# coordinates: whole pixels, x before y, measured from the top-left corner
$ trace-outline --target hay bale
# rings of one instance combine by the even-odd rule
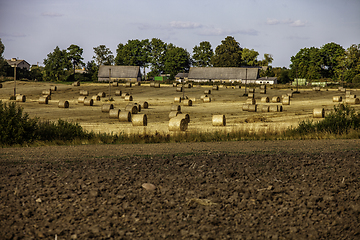
[[[159,82],[155,82],[154,87],[156,88],[160,88],[160,83]]]
[[[86,98],[84,101],[84,105],[87,106],[93,106],[94,101],[95,100]]]
[[[50,90],[53,91],[57,91],[57,86],[50,86]]]
[[[333,102],[342,102],[342,97],[340,96],[333,96]]]
[[[101,98],[106,97],[106,93],[104,92],[99,92],[97,95],[101,97]]]
[[[236,85],[235,88],[236,89],[241,89],[241,86],[240,85]]]
[[[141,82],[139,81],[134,84],[136,86],[141,86]]]
[[[211,90],[204,90],[204,94],[211,94]]]
[[[292,93],[287,93],[288,96],[292,98],[293,97],[293,93],[291,92]]]
[[[212,118],[212,125],[215,126],[226,126],[226,119],[225,115],[213,115]]]
[[[127,96],[126,95],[124,100],[127,101],[133,101],[133,97],[130,95]]]
[[[260,89],[266,89],[266,85],[260,85]]]
[[[94,95],[94,97],[93,95],[91,99],[94,101],[100,101],[101,99],[99,95]]]
[[[128,103],[127,106],[135,106],[138,110],[138,112],[141,112],[141,105],[137,103]]]
[[[179,115],[180,114],[182,113],[179,111],[171,111],[169,114],[169,119],[173,118]]]
[[[51,95],[51,90],[49,89],[45,90],[43,90],[42,93],[42,95]]]
[[[112,85],[114,87],[118,87],[118,82],[113,82]]]
[[[212,90],[219,90],[219,89],[218,85],[213,85],[212,88]]]
[[[346,98],[345,101],[347,104],[360,104],[360,102],[359,98]]]
[[[313,118],[324,118],[325,116],[325,112],[324,108],[314,108],[313,111]]]
[[[80,90],[80,96],[88,96],[89,95],[89,91],[85,90]]]
[[[247,104],[252,105],[256,104],[256,100],[253,98],[247,98],[246,103]]]
[[[125,97],[131,95],[128,93],[123,92],[121,95],[121,99],[122,97],[124,100]]]
[[[130,88],[128,87],[132,87],[132,83],[130,82],[126,82],[125,87]]]
[[[183,102],[184,106],[192,106],[192,100],[190,99],[185,99]]]
[[[187,127],[188,129],[188,124],[186,120],[182,118],[174,117],[169,120],[169,131],[186,131]]]
[[[150,85],[150,87],[155,87],[155,82],[151,82]]]
[[[255,98],[255,94],[253,93],[248,93],[248,98]]]
[[[109,118],[114,118],[118,119],[119,118],[119,114],[121,110],[119,109],[110,109],[109,112]]]
[[[61,108],[69,108],[69,102],[66,100],[60,100],[58,104],[58,107]]]
[[[147,109],[148,109],[149,104],[147,103],[149,102],[144,101],[143,102],[139,102],[139,104],[142,108]]]
[[[249,104],[243,104],[242,107],[243,112],[244,111],[248,111],[249,109]]]
[[[176,116],[177,117],[182,118],[186,120],[188,124],[190,121],[190,115],[188,114],[181,113]]]
[[[135,105],[128,105],[125,107],[125,111],[128,111],[132,113],[130,114],[136,114],[140,111],[138,111],[138,107]]]
[[[45,95],[41,96],[44,97],[48,99],[49,100],[51,100],[51,95]]]
[[[121,96],[122,95],[122,91],[120,90],[116,90],[115,92],[115,96]]]
[[[356,95],[346,95],[346,98],[356,98]]]
[[[87,97],[85,96],[81,96],[79,97],[78,98],[78,103],[84,103],[84,102]]]
[[[119,118],[118,116],[120,122],[131,122],[131,112],[127,111],[120,111],[119,116]]]
[[[260,94],[266,94],[266,89],[260,89]]]
[[[183,87],[181,86],[180,86],[176,88],[176,92],[182,92],[183,91]]]
[[[271,102],[276,103],[280,102],[280,97],[276,96],[274,96],[271,101]]]
[[[205,97],[204,99],[203,97],[203,102],[206,103],[207,103],[211,102],[211,98],[209,97]]]
[[[255,104],[251,105],[249,105],[248,110],[250,112],[257,112],[257,105]]]
[[[270,102],[269,101],[269,97],[262,97],[261,100],[261,102],[266,103]]]
[[[172,85],[173,87],[177,87],[177,83],[175,81]]]
[[[318,87],[314,87],[313,90],[314,91],[320,91],[321,89],[321,88],[317,86]]]
[[[113,104],[103,104],[101,110],[103,112],[107,112],[107,113],[112,109],[114,108]]]
[[[181,103],[181,97],[174,97],[174,103]]]
[[[200,99],[202,100],[206,97],[209,97],[206,95],[201,95]]]
[[[20,94],[16,96],[16,102],[25,102],[26,101],[26,97],[27,96],[23,95]]]
[[[172,106],[171,104],[170,111],[179,111],[180,113],[181,109],[181,106],[179,105],[173,104]]]
[[[267,105],[263,105],[260,107],[260,111],[263,112],[269,112],[269,106]]]
[[[255,88],[249,88],[249,93],[255,93]]]
[[[147,115],[145,114],[135,114],[137,115],[132,115],[132,119],[131,119],[133,127],[134,126],[147,126]]]
[[[48,98],[44,97],[40,97],[38,102],[40,103],[38,104],[48,104]]]
[[[77,82],[72,83],[72,86],[80,86],[80,82],[79,81],[75,81]]]
[[[277,106],[279,105],[272,105],[270,106],[269,107],[269,112],[278,112],[279,107]]]
[[[345,90],[345,94],[346,96],[351,95],[351,91],[349,90]]]
[[[285,96],[282,101],[282,104],[285,105],[290,105],[290,97],[289,96]]]

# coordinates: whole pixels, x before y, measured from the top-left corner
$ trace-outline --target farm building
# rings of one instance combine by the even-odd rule
[[[140,67],[138,66],[117,66],[101,65],[99,69],[98,76],[98,81],[101,82],[108,82],[109,80],[109,76],[111,76],[111,81],[121,81],[136,82],[141,81],[141,76]],[[111,70],[109,73],[109,69]]]
[[[260,78],[256,80],[256,84],[277,84],[277,77],[264,77]]]
[[[253,68],[231,67],[191,67],[188,76],[188,81],[201,82],[206,82],[210,81],[217,82],[235,82],[250,83],[254,83],[259,77],[259,68]]]
[[[10,60],[6,60],[8,64],[12,67],[16,66],[17,68],[26,69],[29,71],[30,69],[30,64],[24,60],[18,60],[15,58],[11,58]]]
[[[182,79],[184,79],[185,83],[188,79],[188,77],[189,73],[178,73],[175,77],[175,79],[176,81],[181,82]]]

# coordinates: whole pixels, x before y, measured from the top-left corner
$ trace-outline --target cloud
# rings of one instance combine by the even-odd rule
[[[303,27],[307,25],[307,21],[297,20],[288,19],[286,20],[270,19],[268,18],[266,22],[267,25],[276,25],[283,24],[288,25],[292,27]]]
[[[253,29],[239,30],[233,30],[218,28],[211,27],[209,28],[205,28],[201,31],[200,31],[199,35],[206,36],[214,36],[233,35],[238,34],[245,35],[250,35],[254,36],[258,35],[258,31],[257,31]]]
[[[40,15],[46,17],[60,17],[65,16],[63,14],[52,12],[44,12]]]
[[[172,28],[181,29],[190,29],[201,28],[202,26],[201,24],[193,22],[187,22],[178,21],[174,21],[170,22],[170,24],[171,29]]]
[[[301,27],[305,26],[307,22],[304,22],[300,20],[297,20],[293,21],[290,25],[290,26],[297,27]]]
[[[280,23],[280,21],[276,19],[267,19],[266,24],[269,25],[276,25]]]

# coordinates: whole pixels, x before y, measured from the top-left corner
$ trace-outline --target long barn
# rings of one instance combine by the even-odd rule
[[[201,82],[206,82],[210,81],[217,82],[235,82],[250,83],[254,83],[259,77],[259,68],[253,68],[231,67],[191,67],[188,76],[188,81]]]
[[[121,81],[136,82],[141,81],[141,77],[140,66],[117,66],[101,65],[99,69],[98,76],[98,81],[101,82],[107,82],[109,81],[109,77],[110,75],[111,81]]]

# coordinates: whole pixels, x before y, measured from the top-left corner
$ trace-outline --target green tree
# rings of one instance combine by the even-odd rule
[[[1,40],[1,37],[0,39],[0,76],[5,76],[9,75],[6,73],[10,72],[10,69],[11,67],[3,57],[3,53],[5,49],[5,47]]]
[[[345,50],[343,47],[338,44],[331,42],[332,43],[328,43],[321,47],[320,51],[324,66],[323,65],[324,73],[325,77],[336,79],[339,79],[341,74],[344,70],[341,64],[344,60]]]
[[[291,57],[291,62],[290,66],[291,70],[291,77],[294,78],[298,77],[299,78],[314,79],[318,79],[322,77],[323,71],[323,60],[321,54],[320,49],[313,47],[309,48],[302,48],[296,55]]]
[[[186,51],[186,49],[169,44],[165,55],[164,69],[165,73],[166,73],[170,74],[170,78],[171,80],[175,78],[175,74],[176,75],[180,72],[188,72],[190,67],[190,62],[191,62],[190,58],[190,54]]]
[[[357,83],[357,82],[360,77],[360,44],[353,44],[346,50],[343,62],[344,68],[344,80],[348,82],[350,82]]]
[[[95,60],[90,60],[92,61],[88,61],[85,67],[86,72],[85,75],[88,80],[95,82],[98,80],[98,72],[99,68],[94,61]]]
[[[93,60],[94,59],[98,66],[103,65],[112,65],[114,62],[114,57],[112,54],[111,50],[104,45],[100,45],[97,47],[92,48],[94,49],[95,56],[93,56]]]
[[[195,46],[193,49],[193,66],[198,67],[212,67],[211,60],[214,54],[213,50],[210,43],[211,42],[205,41],[201,42],[200,42],[199,46]]]
[[[80,67],[84,66],[84,62],[82,61],[83,59],[82,55],[83,53],[83,49],[76,45],[72,44],[67,48],[68,52],[68,59],[72,62],[73,66],[73,72],[75,75],[75,70],[76,66],[80,66]]]
[[[273,56],[270,54],[265,53],[264,55],[264,59],[261,61],[260,62],[261,66],[267,66],[273,62]]]
[[[212,59],[212,63],[214,67],[241,67],[242,63],[242,49],[237,41],[231,36],[229,36],[222,40],[221,44],[216,47],[215,54]]]
[[[257,66],[258,64],[257,58],[259,54],[258,52],[253,49],[251,49],[243,48],[242,53],[242,62],[244,66]]]
[[[167,44],[161,40],[156,38],[154,38],[150,41],[149,46],[150,55],[149,53],[150,61],[149,59],[151,72],[147,75],[150,76],[155,76],[160,74],[164,72],[165,59],[165,55],[167,48]]]
[[[44,61],[45,68],[44,69],[45,75],[45,79],[48,80],[64,81],[66,79],[67,71],[71,69],[71,63],[68,57],[66,50],[62,50],[57,46],[52,53],[49,53]]]
[[[43,75],[44,67],[41,67],[36,65],[32,65],[31,68],[29,75],[29,77],[31,80],[42,81],[43,81]]]

